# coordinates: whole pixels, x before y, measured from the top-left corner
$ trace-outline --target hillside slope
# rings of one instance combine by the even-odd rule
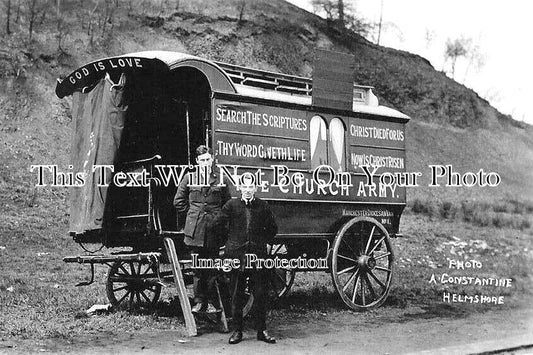
[[[446,200],[516,200],[530,202],[533,198],[533,131],[531,126],[521,124],[498,112],[471,90],[455,82],[433,68],[427,60],[412,54],[375,45],[356,35],[340,31],[332,27],[324,20],[281,0],[260,0],[247,3],[240,20],[239,0],[212,1],[195,0],[181,3],[178,12],[170,2],[123,1],[114,14],[112,33],[96,36],[91,46],[84,18],[92,7],[92,2],[66,2],[64,11],[69,31],[63,45],[65,53],[57,52],[54,23],[45,21],[37,27],[32,44],[27,44],[27,34],[22,27],[13,34],[0,39],[0,75],[2,82],[0,89],[0,141],[2,145],[0,152],[0,204],[4,215],[32,215],[32,206],[54,207],[54,215],[64,217],[66,191],[59,189],[34,189],[36,174],[28,172],[31,164],[56,164],[63,167],[67,165],[70,137],[69,99],[59,100],[54,95],[55,79],[88,61],[102,57],[144,50],[168,50],[185,52],[210,59],[303,76],[311,76],[312,52],[315,47],[354,53],[356,57],[355,82],[373,86],[381,104],[395,108],[413,117],[407,128],[408,171],[419,171],[424,174],[421,187],[408,190],[409,201],[415,198]],[[503,182],[496,188],[427,188],[428,164],[452,164],[460,172],[484,170],[499,172]]]

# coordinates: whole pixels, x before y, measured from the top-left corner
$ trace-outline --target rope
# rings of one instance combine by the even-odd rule
[[[103,249],[104,245],[102,244],[99,249],[93,251],[89,250],[84,246],[82,242],[78,242],[78,243],[84,251],[89,253],[92,254],[96,253]]]

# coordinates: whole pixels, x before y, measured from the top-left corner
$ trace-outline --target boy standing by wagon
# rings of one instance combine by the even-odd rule
[[[243,338],[243,308],[246,301],[245,290],[245,279],[249,276],[253,284],[254,302],[256,310],[255,319],[258,340],[268,343],[276,343],[275,338],[270,336],[266,330],[266,320],[269,274],[269,269],[244,269],[246,254],[253,254],[263,258],[267,256],[267,243],[271,242],[277,233],[277,225],[268,204],[254,195],[257,189],[253,175],[244,173],[238,183],[242,198],[229,200],[222,208],[221,212],[215,220],[214,225],[221,230],[227,230],[228,234],[226,242],[226,258],[236,258],[240,260],[241,268],[232,271],[231,279],[232,301],[232,312],[235,329],[229,340],[229,344],[238,344]]]

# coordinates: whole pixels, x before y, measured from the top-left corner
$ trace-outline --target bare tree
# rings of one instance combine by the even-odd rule
[[[469,48],[471,44],[471,40],[467,38],[462,37],[454,40],[449,39],[446,41],[444,57],[445,57],[445,64],[450,60],[451,74],[452,79],[456,78],[455,77],[455,70],[458,59],[462,57],[466,57],[469,51]]]
[[[464,75],[462,81],[463,85],[466,81],[471,70],[479,71],[485,65],[485,57],[480,48],[470,37],[460,36],[462,37],[452,40],[450,38],[446,41],[444,57],[443,71],[445,71],[447,62],[449,64],[450,68],[449,72],[451,77],[455,80],[456,70],[456,66],[459,60],[462,60],[464,68]]]
[[[478,44],[473,43],[470,47],[466,56],[467,61],[467,65],[464,74],[463,80],[463,84],[465,83],[471,69],[473,69],[478,73],[485,64],[485,56],[482,52]]]
[[[62,43],[64,39],[68,33],[68,25],[65,20],[63,14],[61,10],[61,0],[56,0],[56,28],[57,32],[56,37],[58,41],[58,51],[62,53],[66,53],[62,46]]]
[[[31,42],[33,30],[34,24],[36,20],[38,12],[38,0],[26,0],[28,9],[28,19],[29,29],[28,27],[29,35],[29,39]]]
[[[39,17],[41,15],[41,21],[44,21],[44,17],[46,10],[47,5],[45,0],[26,0],[27,9],[28,31],[30,42],[32,39],[33,31]]]
[[[97,12],[99,5],[99,1],[96,1],[94,8],[89,12],[88,21],[88,31],[87,33],[89,37],[89,45],[91,48],[94,44],[94,35],[96,30],[95,28],[94,17]]]
[[[341,29],[348,29],[366,37],[370,34],[374,27],[374,24],[365,20],[365,19],[358,15],[356,10],[352,2],[346,3],[341,0],[312,0],[311,3],[313,7],[313,11],[318,14],[325,14],[326,19],[330,21]]]
[[[312,4],[314,13],[318,13],[319,14],[323,12],[325,13],[326,17],[326,19],[334,21],[338,19],[338,3],[336,3],[332,0],[312,0],[311,3]]]
[[[242,23],[244,15],[246,4],[246,0],[241,0],[238,5],[239,13],[238,23],[236,23],[240,26]]]
[[[17,8],[15,20],[15,23],[18,24],[20,19],[21,2],[21,0],[17,0]]]
[[[104,0],[104,6],[101,18],[100,26],[101,30],[101,38],[106,37],[104,36],[112,37],[115,24],[114,19],[115,11],[118,6],[118,0]],[[107,26],[109,23],[109,31]]]
[[[382,28],[383,18],[383,0],[381,0],[380,9],[380,16],[378,24],[377,45],[378,44],[379,46],[380,42]]]
[[[345,19],[344,8],[344,4],[343,0],[338,0],[337,2],[338,16],[338,20],[339,24],[341,27],[345,27]]]
[[[9,35],[11,34],[10,24],[11,10],[11,0],[7,0],[6,7],[6,34]]]
[[[38,23],[40,25],[44,24],[46,18],[47,12],[45,7],[43,7],[42,10],[41,9],[39,16],[40,14],[40,19]]]
[[[424,36],[425,42],[425,47],[426,49],[430,47],[431,47],[435,38],[436,34],[435,30],[433,30],[426,28],[425,31],[425,38]]]

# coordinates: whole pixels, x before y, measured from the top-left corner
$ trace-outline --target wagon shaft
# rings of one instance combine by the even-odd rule
[[[68,263],[72,263],[76,262],[79,263],[102,264],[106,264],[111,262],[120,261],[158,261],[161,257],[161,252],[150,252],[148,253],[122,254],[110,255],[90,255],[74,256],[64,257],[63,261]]]

